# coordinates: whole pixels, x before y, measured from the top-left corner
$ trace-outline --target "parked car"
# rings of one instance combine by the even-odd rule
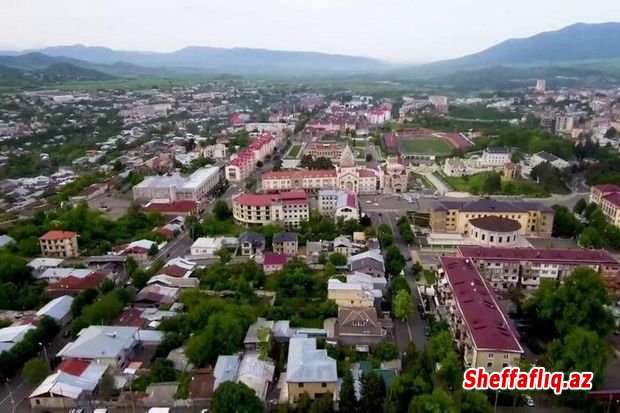
[[[430,337],[431,335],[431,330],[429,326],[425,326],[424,329],[424,333],[426,337]]]

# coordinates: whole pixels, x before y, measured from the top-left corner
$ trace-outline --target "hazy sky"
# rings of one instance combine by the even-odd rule
[[[455,57],[478,51],[511,37],[522,37],[580,22],[620,21],[618,0],[433,0],[0,0],[0,49],[21,49],[80,43],[129,50],[170,51],[187,46],[254,47],[287,50],[306,50],[369,56],[400,62],[419,62]]]

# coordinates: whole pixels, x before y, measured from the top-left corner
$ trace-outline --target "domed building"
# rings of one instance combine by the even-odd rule
[[[485,217],[470,219],[467,233],[468,237],[479,245],[493,247],[516,247],[519,243],[519,232],[521,228],[521,224],[517,221],[512,219],[495,216],[487,216]]]

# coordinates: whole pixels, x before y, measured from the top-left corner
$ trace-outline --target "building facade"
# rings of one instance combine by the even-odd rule
[[[452,334],[462,355],[465,368],[484,368],[488,371],[500,371],[507,366],[517,366],[524,352],[511,325],[499,306],[493,294],[490,290],[474,264],[466,258],[452,257],[441,257],[438,281],[438,300],[440,304],[440,312],[448,323]]]
[[[48,232],[39,238],[39,242],[42,255],[49,257],[70,258],[79,256],[79,252],[77,238],[77,232],[53,230]]]
[[[539,287],[542,280],[547,279],[561,281],[564,277],[570,275],[577,267],[588,267],[599,273],[605,282],[609,291],[614,292],[618,290],[618,276],[620,269],[620,264],[617,260],[604,250],[597,250],[575,249],[569,250],[561,249],[506,248],[492,247],[459,246],[457,250],[457,256],[470,260],[488,281],[491,287],[497,290],[510,290],[520,286],[527,290],[535,290]]]
[[[268,155],[272,154],[282,139],[279,135],[268,133],[263,133],[251,142],[248,147],[229,161],[225,168],[225,175],[227,180],[231,182],[242,182],[251,176],[256,169],[257,162],[263,162]]]
[[[233,216],[235,221],[243,225],[263,225],[271,223],[280,223],[287,227],[294,228],[299,226],[301,222],[309,220],[310,203],[305,191],[291,191],[275,194],[261,194],[241,193],[233,196],[232,201]]]
[[[431,206],[430,225],[432,232],[441,233],[449,233],[468,234],[470,229],[469,221],[472,219],[493,216],[515,220],[520,224],[519,235],[547,237],[551,236],[553,226],[554,212],[550,207],[535,202],[515,201],[501,201],[489,198],[483,198],[478,200],[469,202],[451,201],[433,201]]]
[[[609,184],[593,186],[592,185],[588,202],[596,204],[599,206],[609,222],[616,227],[620,226],[620,187]]]
[[[171,175],[146,177],[142,182],[132,188],[134,201],[150,201],[154,199],[160,199],[167,200],[171,203],[187,200],[197,202],[204,200],[217,186],[221,179],[220,168],[213,166],[199,169],[187,177],[183,177],[176,173]]]

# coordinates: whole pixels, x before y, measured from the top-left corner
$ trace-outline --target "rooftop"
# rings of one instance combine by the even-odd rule
[[[40,240],[49,241],[58,240],[71,239],[77,235],[75,232],[58,230],[53,230],[48,232],[39,238]]]
[[[74,342],[68,343],[64,348],[59,351],[57,355],[66,358],[94,359],[101,358],[116,358],[121,352],[130,348],[136,343],[136,335],[139,329],[135,327],[113,326],[90,326],[81,330],[77,338]]]
[[[458,256],[477,259],[502,260],[552,261],[551,262],[582,264],[609,264],[616,265],[620,263],[605,250],[573,249],[545,249],[523,248],[504,248],[469,246],[458,246]]]
[[[487,350],[523,353],[523,350],[512,328],[497,303],[492,293],[474,265],[469,259],[456,257],[441,257],[440,261],[445,277],[453,292],[454,298],[462,316],[463,320],[469,331],[473,344],[477,350]]]
[[[301,383],[316,382],[337,382],[337,374],[336,361],[327,355],[327,350],[318,350],[316,347],[316,338],[292,337],[289,343],[289,350],[286,377],[286,382],[297,382]]]
[[[487,217],[476,218],[469,221],[470,225],[483,230],[499,232],[512,232],[517,231],[521,229],[521,225],[518,221],[506,218],[495,216],[485,216]]]
[[[291,191],[287,192],[283,192],[276,194],[263,194],[241,193],[232,198],[233,203],[235,203],[247,206],[270,206],[275,202],[281,201],[289,203],[301,203],[306,204],[309,202],[306,194],[304,191]]]

